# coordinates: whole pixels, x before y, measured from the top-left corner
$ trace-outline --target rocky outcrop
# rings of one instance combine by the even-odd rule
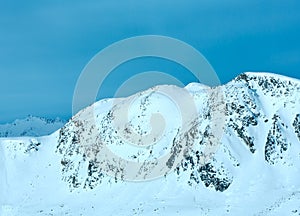
[[[289,141],[285,134],[289,127],[293,127],[296,134],[300,140],[300,117],[299,113],[293,120],[284,112],[297,112],[299,107],[300,83],[294,80],[270,74],[244,73],[222,88],[224,109],[217,108],[225,117],[223,139],[218,143],[212,143],[214,135],[211,129],[213,110],[217,103],[209,97],[208,91],[203,91],[203,85],[199,91],[193,90],[190,94],[194,97],[198,112],[188,130],[180,132],[180,125],[175,125],[166,132],[170,133],[174,132],[167,141],[166,145],[173,154],[164,165],[171,168],[177,156],[184,150],[184,157],[172,173],[179,179],[187,179],[185,183],[191,186],[200,184],[221,192],[229,188],[234,179],[232,167],[238,168],[241,162],[233,149],[237,146],[243,146],[247,148],[250,154],[256,154],[258,148],[265,148],[259,152],[264,152],[264,158],[271,166],[286,160],[288,150],[290,145],[299,145]],[[102,180],[107,177],[106,172],[103,168],[103,162],[97,157],[90,158],[83,144],[87,131],[93,131],[95,127],[80,116],[83,112],[73,118],[60,130],[57,151],[62,157],[61,161],[63,181],[67,182],[71,190],[82,187],[92,189],[101,184]],[[119,117],[114,115],[115,106],[95,114],[99,136],[94,141],[92,151],[94,156],[101,152],[101,144],[112,145],[122,145],[126,144],[120,137],[113,124],[114,118]],[[151,103],[156,103],[151,96],[155,91],[148,95],[138,94],[142,101],[137,115],[145,116]],[[116,174],[109,177],[111,182],[123,181],[122,176],[126,175],[126,168],[109,166]],[[145,157],[145,153],[130,155],[133,160],[138,161]],[[218,147],[208,155],[206,146]],[[156,159],[152,154],[153,149],[149,147],[148,159]],[[143,131],[141,125],[135,125],[139,134],[143,135]],[[96,103],[92,108],[104,106]],[[128,122],[134,126],[134,119]],[[292,125],[288,125],[287,121],[293,121]],[[201,94],[201,100],[196,98]],[[225,164],[223,159],[230,162]],[[144,165],[144,169],[151,169]]]

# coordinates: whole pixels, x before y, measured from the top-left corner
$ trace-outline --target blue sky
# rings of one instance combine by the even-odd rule
[[[300,78],[300,1],[284,1],[270,0],[260,1],[256,0],[250,1],[230,0],[226,1],[208,0],[181,1],[143,0],[136,1],[94,0],[88,1],[66,0],[62,1],[54,0],[38,0],[18,1],[0,0],[0,97],[1,101],[0,112],[0,122],[10,121],[30,114],[39,116],[67,118],[71,116],[73,92],[79,75],[84,67],[95,54],[112,43],[128,37],[149,34],[165,35],[179,39],[191,45],[200,51],[208,60],[214,68],[222,83],[226,83],[242,72],[249,71],[270,71],[293,77]],[[130,63],[112,73],[100,90],[98,98],[111,97],[122,82],[133,74],[146,70],[163,70],[174,76],[181,74],[178,78],[185,84],[196,80],[191,74],[171,63],[155,59],[149,59],[148,64],[145,60]]]

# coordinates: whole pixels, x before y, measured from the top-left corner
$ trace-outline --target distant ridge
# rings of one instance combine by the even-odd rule
[[[65,120],[58,118],[53,119],[29,115],[26,118],[22,119],[17,119],[10,123],[2,124],[0,124],[0,137],[13,137],[32,136],[34,137],[48,135],[54,132],[62,127],[66,122]]]

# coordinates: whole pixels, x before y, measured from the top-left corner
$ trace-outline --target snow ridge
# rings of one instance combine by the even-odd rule
[[[0,137],[15,137],[28,136],[32,136],[36,137],[41,136],[48,135],[61,128],[66,122],[66,121],[58,118],[54,119],[42,118],[44,117],[27,116],[26,118],[22,119],[18,119],[12,122],[13,123],[8,123],[0,125]]]

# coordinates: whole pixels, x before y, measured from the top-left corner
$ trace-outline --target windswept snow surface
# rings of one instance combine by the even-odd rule
[[[0,138],[0,216],[13,215],[128,215],[300,215],[300,81],[279,75],[264,73],[246,73],[239,76],[228,84],[213,89],[196,83],[189,84],[186,88],[195,103],[197,115],[185,117],[190,121],[186,128],[182,126],[184,120],[180,111],[180,106],[176,106],[160,92],[165,91],[172,92],[176,95],[181,95],[179,88],[172,86],[159,86],[137,94],[132,102],[129,98],[113,100],[109,99],[100,101],[78,113],[61,129],[50,135],[42,137],[10,138]],[[173,150],[179,145],[189,147],[180,163],[169,174],[152,180],[139,181],[147,176],[140,173],[133,175],[138,181],[123,179],[133,170],[119,169],[107,165],[101,154],[103,142],[114,153],[124,159],[118,161],[121,168],[127,166],[123,160],[136,162],[154,160],[172,151],[175,155],[180,153]],[[142,136],[151,130],[149,122],[152,113],[160,113],[164,118],[164,132],[155,145],[144,147],[134,146],[122,138],[116,129],[115,118],[123,118],[117,109],[125,105],[126,100],[130,100],[130,108],[127,112],[131,130]],[[217,143],[213,125],[220,113],[225,117],[222,127],[224,131],[221,142]],[[217,147],[213,152],[212,156],[203,161],[208,145]],[[107,175],[108,168],[115,175]],[[222,93],[221,102],[216,92]],[[95,130],[99,135],[91,137]],[[145,167],[150,173],[152,167]]]

